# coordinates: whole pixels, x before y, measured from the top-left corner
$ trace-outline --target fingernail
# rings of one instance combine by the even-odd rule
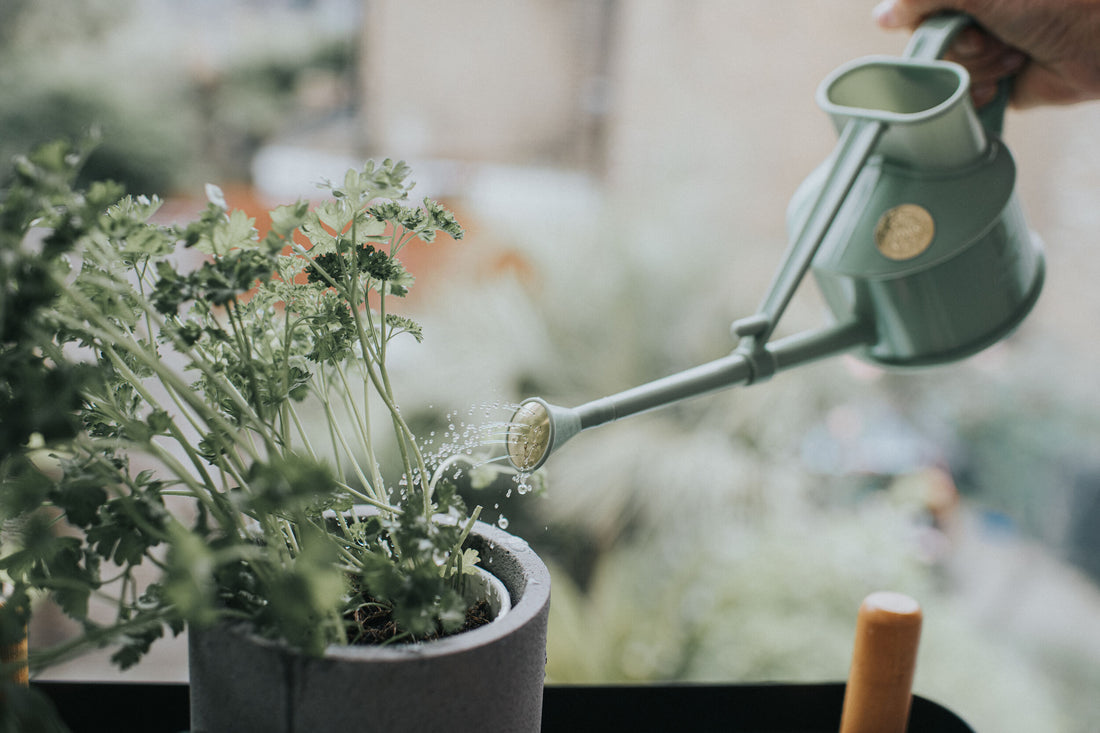
[[[1005,74],[1012,74],[1019,70],[1027,63],[1028,56],[1020,52],[1014,51],[1005,55],[1000,61],[1000,67]]]
[[[971,96],[973,103],[976,108],[980,108],[991,102],[996,95],[997,91],[997,85],[993,83],[980,83],[972,86],[971,91]]]
[[[982,52],[984,45],[984,38],[980,33],[974,32],[970,29],[961,32],[952,47],[952,51],[960,57],[972,57],[978,55]]]
[[[872,11],[872,16],[876,23],[884,27],[890,28],[899,25],[894,0],[882,0]]]

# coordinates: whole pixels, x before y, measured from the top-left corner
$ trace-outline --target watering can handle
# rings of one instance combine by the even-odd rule
[[[944,13],[927,19],[915,30],[903,54],[904,58],[923,60],[933,60],[941,58],[950,46],[956,35],[975,21],[969,15],[958,13]],[[998,91],[994,99],[980,109],[978,115],[987,131],[999,137],[1003,129],[1004,118],[1012,88],[1012,78],[1006,77],[999,82]]]
[[[752,381],[767,379],[774,371],[765,347],[777,325],[779,319],[811,265],[812,259],[865,163],[873,151],[886,126],[882,121],[856,120],[845,125],[833,153],[834,164],[830,167],[820,195],[789,249],[780,268],[775,275],[757,314],[735,321],[731,328],[732,335],[738,340],[738,352],[744,355],[752,369]]]
[[[941,58],[951,44],[958,33],[974,21],[967,15],[958,13],[944,13],[925,19],[913,33],[902,55],[903,57],[918,60],[933,60]]]

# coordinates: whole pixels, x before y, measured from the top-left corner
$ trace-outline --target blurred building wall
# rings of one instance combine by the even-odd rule
[[[373,150],[401,150],[404,156],[517,163],[577,162],[589,150],[591,81],[600,62],[605,3],[588,0],[533,0],[522,2],[471,0],[457,3],[444,0],[371,0],[364,18],[362,58],[366,144]]]
[[[663,213],[664,220],[713,220],[718,256],[735,248],[738,270],[771,270],[786,239],[783,214],[798,183],[831,152],[836,135],[813,100],[819,81],[840,64],[864,55],[901,53],[907,34],[881,32],[871,20],[872,0],[528,0],[466,0],[370,0],[363,25],[364,144],[371,154],[577,168],[594,174],[610,198],[643,208],[674,201],[677,209]],[[1100,312],[1094,243],[1100,209],[1100,103],[1009,113],[1004,136],[1018,163],[1018,189],[1031,226],[1044,236],[1051,253],[1047,287],[1031,321],[1041,321],[1044,335],[1100,361],[1100,341],[1076,338],[1093,330]],[[695,241],[702,262],[716,260],[703,242]],[[1063,367],[1090,363],[1062,358]]]

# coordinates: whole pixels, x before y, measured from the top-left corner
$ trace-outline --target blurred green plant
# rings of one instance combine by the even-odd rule
[[[87,185],[94,181],[111,180],[119,182],[127,192],[135,194],[161,194],[172,192],[193,174],[187,161],[196,149],[188,143],[181,120],[154,116],[112,102],[103,92],[67,86],[45,87],[30,87],[9,79],[0,82],[0,92],[7,102],[0,110],[0,159],[6,163],[0,179],[0,186],[11,184],[13,175],[7,163],[21,152],[55,139],[78,139],[93,132],[103,141],[89,155],[79,175],[77,185]]]
[[[129,194],[166,195],[183,190],[202,180],[248,181],[252,156],[267,140],[288,130],[314,126],[336,115],[350,113],[356,96],[353,89],[355,45],[351,38],[316,37],[300,33],[293,51],[240,53],[226,48],[230,61],[213,65],[200,56],[184,59],[151,58],[140,48],[129,48],[133,37],[119,34],[138,14],[134,4],[88,0],[29,2],[15,0],[0,7],[0,146],[0,186],[9,183],[8,161],[15,155],[55,139],[77,139],[96,129],[103,140],[85,162],[78,183],[109,179],[121,183]],[[302,100],[331,85],[341,89],[315,109]],[[164,31],[155,26],[148,32]]]

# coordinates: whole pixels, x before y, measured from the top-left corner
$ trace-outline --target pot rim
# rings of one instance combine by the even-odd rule
[[[373,663],[406,662],[412,659],[430,659],[461,653],[493,643],[530,623],[548,605],[550,598],[550,574],[547,567],[525,540],[510,534],[495,526],[477,520],[468,541],[482,556],[478,566],[502,582],[511,597],[511,609],[487,624],[471,630],[433,640],[384,646],[370,645],[330,645],[319,659],[302,655],[305,660],[368,661]],[[223,625],[227,630],[249,636],[254,643],[294,653],[285,643],[253,634],[243,621]]]

